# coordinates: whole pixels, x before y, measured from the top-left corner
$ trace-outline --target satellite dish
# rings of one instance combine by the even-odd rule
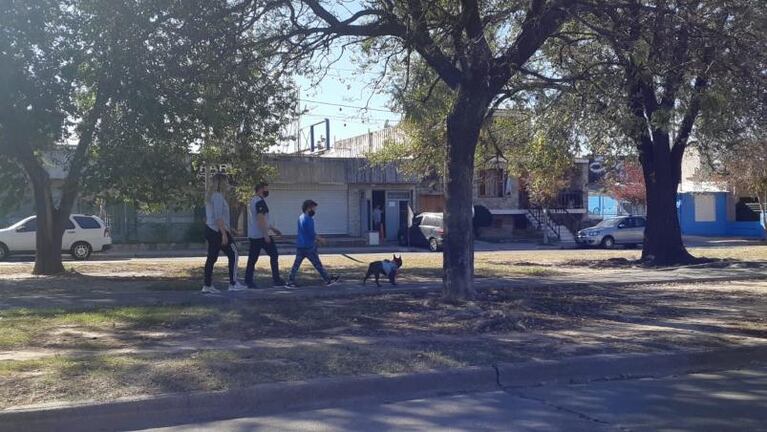
[[[597,174],[600,174],[604,172],[606,168],[605,167],[602,162],[598,161],[593,161],[595,162],[590,163],[589,168],[590,172]]]

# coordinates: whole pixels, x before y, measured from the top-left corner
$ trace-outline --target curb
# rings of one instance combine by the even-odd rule
[[[423,373],[389,376],[369,376],[320,379],[304,381],[262,384],[247,388],[218,392],[199,392],[130,399],[101,403],[89,403],[0,411],[0,431],[22,431],[26,432],[83,430],[98,431],[132,430],[273,413],[326,407],[345,402],[386,402],[451,393],[489,391],[497,389],[497,375],[492,367],[476,367]]]
[[[242,417],[329,407],[347,403],[382,403],[448,394],[493,391],[502,388],[527,387],[558,383],[573,384],[607,380],[665,376],[709,370],[733,369],[752,364],[767,363],[767,345],[712,351],[630,355],[598,355],[559,361],[537,361],[518,364],[506,364],[391,376],[368,376],[320,379],[296,382],[264,384],[230,391],[177,394],[119,400],[112,402],[46,406],[0,411],[0,431],[22,431],[82,430],[105,431],[150,428]]]
[[[516,364],[497,364],[500,386],[504,388],[514,388],[558,384],[582,384],[601,381],[669,376],[714,370],[733,369],[754,364],[767,364],[767,345],[720,350],[630,355],[604,355],[588,356],[562,361],[538,361],[534,363]]]

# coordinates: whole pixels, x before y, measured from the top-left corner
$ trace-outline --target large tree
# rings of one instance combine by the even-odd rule
[[[528,72],[529,61],[546,41],[571,16],[578,2],[574,0],[535,0],[528,2],[497,0],[428,1],[422,0],[379,0],[350,3],[317,0],[277,1],[266,12],[272,20],[270,42],[280,42],[281,55],[290,60],[326,58],[332,49],[358,44],[386,71],[388,66],[397,63],[406,65],[416,59],[422,60],[435,72],[437,79],[453,96],[445,117],[446,192],[447,204],[445,219],[447,232],[444,253],[444,295],[449,301],[473,297],[472,269],[472,188],[475,152],[480,131],[489,109],[498,99],[515,93],[515,78]]]
[[[53,274],[63,271],[60,252],[64,226],[85,181],[91,193],[132,197],[144,201],[170,201],[180,189],[194,187],[189,153],[196,145],[221,139],[234,129],[245,141],[260,129],[272,92],[260,94],[272,65],[260,64],[250,46],[249,34],[237,31],[247,26],[246,14],[229,2],[142,0],[2,1],[0,5],[0,108],[0,163],[17,182],[1,186],[17,185],[20,174],[27,179],[34,194],[37,223],[35,274]],[[56,148],[68,152],[64,168],[66,176],[60,189],[53,186],[43,156]],[[258,110],[256,99],[264,98]]]
[[[693,259],[684,247],[676,209],[677,189],[680,182],[682,158],[691,138],[697,134],[696,126],[731,115],[718,109],[719,100],[739,97],[758,98],[758,94],[744,94],[734,90],[745,75],[754,79],[765,72],[754,59],[765,58],[764,40],[765,16],[761,2],[750,0],[717,1],[713,0],[628,0],[608,9],[594,9],[561,31],[557,39],[560,43],[548,52],[553,69],[562,74],[580,74],[587,79],[578,81],[569,99],[569,110],[580,109],[585,111],[582,129],[593,145],[601,148],[630,146],[639,159],[645,181],[648,223],[645,234],[643,260],[661,265],[684,263]],[[618,153],[627,153],[624,147]]]

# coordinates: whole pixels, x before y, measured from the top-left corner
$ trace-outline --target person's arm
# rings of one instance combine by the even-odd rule
[[[222,245],[227,245],[229,241],[227,232],[226,228],[226,224],[224,220],[224,207],[226,203],[222,195],[217,194],[212,197],[211,205],[212,205],[214,219],[219,231],[222,236]]]
[[[312,240],[317,241],[317,237],[313,218],[305,215],[303,219],[303,227],[304,233],[306,238]]]
[[[313,237],[318,245],[325,245],[326,241],[324,237],[322,237],[316,233],[315,227],[315,223],[313,219],[311,219],[311,232]]]
[[[255,205],[256,223],[259,228],[263,234],[265,242],[269,243],[271,240],[268,231],[269,227],[266,220],[267,206],[263,200],[259,200]]]

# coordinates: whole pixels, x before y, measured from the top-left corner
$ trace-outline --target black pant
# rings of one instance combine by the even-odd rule
[[[218,259],[219,251],[223,251],[228,258],[228,267],[230,284],[236,284],[238,254],[238,250],[230,233],[227,231],[228,241],[227,245],[222,245],[222,233],[213,230],[206,225],[205,235],[208,245],[207,257],[205,265],[204,276],[204,280],[205,286],[212,286],[212,277],[213,267]]]
[[[260,253],[262,249],[269,255],[273,281],[276,285],[282,282],[279,271],[278,252],[274,240],[270,237],[271,242],[266,242],[264,238],[256,239],[249,239],[249,253],[245,275],[245,283],[250,285],[254,283],[253,279],[255,266],[260,256]]]

